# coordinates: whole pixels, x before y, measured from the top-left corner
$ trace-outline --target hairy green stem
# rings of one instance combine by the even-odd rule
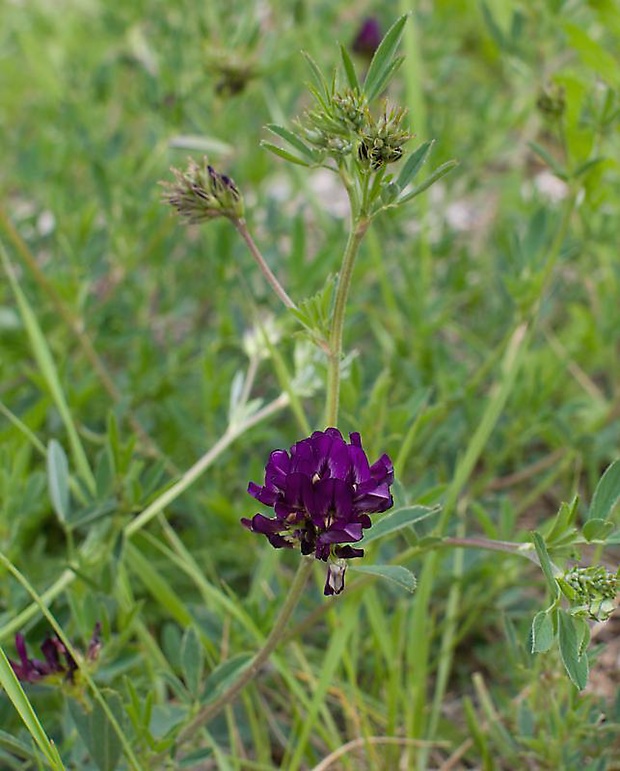
[[[326,425],[336,426],[338,420],[342,347],[343,334],[346,306],[355,262],[359,249],[360,244],[370,224],[370,219],[366,217],[356,217],[353,221],[344,253],[339,276],[329,340],[330,347],[327,389]]]
[[[286,292],[270,268],[248,230],[246,221],[243,218],[231,220],[239,233],[245,242],[264,276],[279,298],[288,309],[296,308],[295,304]]]

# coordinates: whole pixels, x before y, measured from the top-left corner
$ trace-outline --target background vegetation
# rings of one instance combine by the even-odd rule
[[[61,629],[84,650],[97,620],[102,623],[102,650],[93,673],[140,764],[169,747],[169,737],[227,678],[216,665],[252,651],[264,640],[294,572],[298,555],[277,553],[238,524],[259,509],[246,493],[248,480],[260,481],[268,453],[322,427],[324,366],[273,297],[228,221],[185,229],[160,202],[158,183],[192,154],[206,153],[219,170],[231,175],[245,195],[248,220],[271,266],[297,303],[319,291],[338,268],[346,235],[346,199],[329,173],[287,165],[260,147],[265,123],[289,123],[308,106],[306,50],[329,72],[337,62],[336,40],[350,46],[365,15],[376,15],[385,31],[401,12],[416,11],[405,29],[403,66],[390,86],[390,98],[408,106],[415,144],[435,138],[432,166],[456,157],[460,167],[412,204],[373,223],[356,267],[345,335],[349,366],[343,386],[340,429],[360,432],[371,460],[386,451],[395,460],[399,500],[419,504],[451,503],[450,533],[522,542],[552,519],[562,502],[579,495],[577,518],[584,516],[601,473],[620,453],[620,309],[618,121],[620,10],[615,0],[464,3],[206,2],[65,0],[22,3],[13,0],[0,11],[1,234],[5,280],[0,287],[0,550],[28,581],[3,572],[0,587],[0,645],[14,659],[13,635],[23,631],[33,654],[51,627],[25,586],[46,597]],[[333,602],[323,598],[320,570],[296,613],[290,638],[254,684],[176,757],[175,767],[210,769],[612,768],[620,750],[617,617],[593,628],[590,687],[581,694],[566,677],[558,653],[530,654],[527,635],[533,614],[545,606],[545,585],[538,567],[509,553],[434,551],[426,616],[420,595],[349,573],[347,591]],[[82,681],[26,686],[28,697],[68,768],[124,768],[128,758],[113,730],[105,759],[93,744],[94,724],[108,725]],[[0,694],[0,767],[27,769],[44,762],[7,695]],[[139,528],[130,523],[215,445],[212,463],[181,496]],[[401,560],[417,574],[429,567],[427,552],[408,535],[368,547],[371,561]],[[282,324],[277,351],[252,348],[250,333],[270,313]],[[518,368],[511,369],[510,345],[523,322],[533,322]],[[241,377],[268,414],[249,427]],[[583,559],[617,568],[617,549],[587,549]]]

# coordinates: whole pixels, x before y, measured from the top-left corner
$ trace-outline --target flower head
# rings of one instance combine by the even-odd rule
[[[61,640],[56,635],[52,637],[48,636],[41,645],[41,650],[44,660],[28,657],[25,640],[23,634],[16,634],[15,639],[15,647],[20,660],[17,662],[9,660],[10,665],[20,681],[33,683],[52,675],[62,674],[66,680],[73,682],[75,673],[78,669],[78,665],[73,657]],[[88,661],[94,661],[98,656],[101,645],[100,635],[101,625],[97,622],[85,656]]]
[[[354,151],[360,133],[364,131],[371,120],[365,95],[356,90],[348,88],[338,91],[333,86],[329,100],[325,101],[317,96],[317,104],[315,108],[308,111],[299,124],[305,139],[318,150],[323,151],[333,158],[341,159]]]
[[[616,607],[615,599],[620,589],[620,569],[615,573],[606,570],[603,566],[575,567],[565,572],[562,578],[558,580],[563,593],[569,600],[572,606],[572,612],[577,615],[583,615],[595,621],[607,621]]]
[[[367,17],[362,23],[352,44],[352,48],[354,52],[371,59],[382,40],[382,35],[380,26],[378,20],[374,17]]]
[[[358,150],[358,157],[362,164],[375,171],[386,164],[398,161],[403,156],[403,145],[414,136],[401,126],[406,115],[406,109],[395,107],[389,110],[386,105],[384,112],[377,120],[372,122],[363,132]]]
[[[564,88],[556,83],[551,83],[542,90],[537,100],[537,106],[541,113],[548,118],[555,119],[561,118],[565,111],[566,107],[566,97]]]
[[[233,219],[242,218],[244,209],[242,197],[233,180],[227,176],[216,172],[204,156],[200,164],[190,158],[188,164],[188,168],[184,171],[174,168],[170,169],[175,177],[175,182],[161,182],[164,189],[162,200],[174,207],[182,218],[189,224],[198,224],[221,216]]]
[[[336,427],[316,432],[292,446],[289,451],[275,450],[271,454],[265,470],[265,484],[261,486],[251,482],[247,491],[260,502],[274,508],[275,518],[269,518],[257,513],[252,519],[242,518],[241,523],[253,532],[264,534],[274,548],[293,548],[298,545],[303,555],[314,554],[315,558],[330,563],[324,591],[326,595],[339,594],[344,588],[345,559],[363,557],[364,551],[349,544],[361,541],[364,529],[371,527],[369,514],[387,511],[393,504],[390,488],[394,478],[392,461],[386,454],[370,466],[358,433],[350,433],[350,443],[346,443]]]

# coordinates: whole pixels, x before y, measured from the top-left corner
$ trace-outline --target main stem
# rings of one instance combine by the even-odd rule
[[[329,344],[330,351],[329,356],[327,391],[326,424],[330,426],[336,426],[338,418],[343,334],[346,307],[353,270],[360,244],[370,224],[370,219],[366,217],[359,217],[353,220],[342,262],[338,283],[331,328]]]
[[[245,686],[253,680],[284,636],[290,619],[303,591],[308,578],[313,568],[314,558],[303,556],[285,601],[270,633],[262,647],[254,657],[249,665],[231,685],[217,698],[204,707],[180,733],[177,739],[177,746],[191,738],[199,727],[205,724],[230,703]]]

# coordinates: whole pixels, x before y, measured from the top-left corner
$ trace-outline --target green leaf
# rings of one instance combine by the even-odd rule
[[[186,708],[173,703],[157,705],[153,708],[148,728],[152,736],[159,738],[163,738],[175,728],[183,723],[187,718],[187,712]]]
[[[487,26],[488,30],[499,49],[503,51],[508,49],[506,38],[503,31],[497,23],[487,3],[483,1],[481,5],[483,18]]]
[[[417,580],[414,574],[406,568],[402,566],[390,565],[365,565],[361,566],[350,563],[348,567],[354,572],[377,576],[393,582],[398,586],[412,593],[416,590]]]
[[[572,176],[576,179],[587,174],[589,171],[597,166],[601,163],[606,162],[607,159],[603,157],[598,157],[587,161],[582,164],[575,169]]]
[[[315,83],[315,91],[317,98],[325,103],[329,102],[330,98],[331,98],[329,86],[324,76],[315,60],[306,52],[302,50],[302,53],[311,70]]]
[[[70,529],[75,530],[81,528],[107,516],[119,509],[119,504],[117,499],[113,498],[105,499],[82,509],[74,514],[69,524]]]
[[[418,147],[407,159],[401,170],[396,183],[398,187],[402,190],[415,178],[426,161],[436,140],[429,140]]]
[[[36,752],[33,745],[29,744],[6,732],[0,729],[0,748],[4,749],[12,754],[22,759],[28,760],[32,762],[34,767],[41,764],[42,756]]]
[[[608,520],[620,497],[620,460],[616,460],[607,468],[596,487],[589,510],[586,517],[588,520],[593,519],[601,519]]]
[[[579,55],[585,65],[589,67],[610,85],[617,87],[620,81],[617,58],[612,53],[591,37],[585,29],[574,23],[564,22],[562,26],[567,35],[569,44]]]
[[[107,442],[112,458],[115,469],[119,466],[122,454],[121,443],[120,444],[118,421],[116,416],[113,411],[109,411],[106,422],[107,428]]]
[[[532,537],[539,560],[541,568],[545,576],[551,596],[555,599],[558,597],[560,590],[554,576],[553,568],[544,541],[538,532],[533,532]]]
[[[405,56],[398,56],[391,62],[385,73],[383,81],[379,90],[376,94],[377,98],[381,93],[381,92],[387,85],[387,84],[392,77],[394,73],[398,70],[405,60]]]
[[[183,769],[187,768],[194,771],[198,768],[204,768],[213,767],[213,765],[205,763],[208,759],[213,757],[214,751],[212,747],[207,747],[195,750],[183,754],[183,758],[176,761],[179,769]]]
[[[561,167],[556,159],[542,146],[534,141],[527,142],[531,149],[547,164],[557,177],[564,181],[568,181],[568,175],[565,169]]]
[[[278,124],[269,124],[265,127],[272,133],[282,138],[303,155],[304,155],[314,164],[317,160],[317,154],[309,147],[293,132]]]
[[[32,306],[20,286],[16,273],[2,244],[0,244],[0,258],[4,266],[22,317],[36,362],[55,403],[66,429],[75,467],[90,493],[95,493],[96,483],[63,389],[55,359]]]
[[[566,540],[567,536],[571,538],[575,535],[576,531],[574,524],[577,514],[577,506],[580,499],[576,495],[570,503],[562,502],[556,516],[552,521],[551,528],[549,531],[544,533],[544,537],[547,544],[552,545],[559,544]]]
[[[260,145],[274,154],[289,162],[306,167],[310,167],[310,164],[297,156],[272,143],[262,140]]]
[[[551,647],[555,638],[552,619],[547,611],[541,611],[535,615],[532,624],[530,633],[531,653],[540,653],[548,651]]]
[[[620,544],[620,530],[615,530],[610,536],[606,538],[606,543],[609,544]]]
[[[369,102],[376,98],[382,91],[395,68],[394,64],[397,50],[400,43],[407,18],[406,14],[398,19],[388,31],[376,51],[369,67],[364,84],[364,91]]]
[[[439,512],[441,507],[439,506],[429,507],[416,505],[411,507],[401,508],[389,513],[375,523],[364,535],[359,544],[364,546],[371,542],[383,537],[393,534],[404,528],[413,526],[415,523],[425,519]]]
[[[85,712],[83,706],[74,700],[69,700],[69,710],[75,726],[93,761],[101,771],[113,771],[117,768],[122,752],[122,745],[119,737],[100,704],[96,702],[89,713]],[[116,721],[122,728],[125,715],[121,699],[118,693],[106,688],[102,693]]]
[[[599,541],[605,541],[607,537],[614,529],[614,524],[608,520],[596,518],[587,521],[584,525],[582,530],[584,538],[589,542],[596,540]]]
[[[289,309],[290,313],[309,331],[321,339],[326,339],[329,332],[329,321],[333,304],[334,292],[336,284],[336,276],[329,275],[324,285],[317,293],[299,303],[298,307]]]
[[[354,91],[360,91],[360,86],[354,64],[345,46],[341,44],[340,47],[341,58],[349,86]]]
[[[97,499],[106,498],[114,489],[116,473],[113,455],[109,445],[106,445],[99,455],[95,468],[95,475],[97,494]]]
[[[581,626],[577,627],[575,620],[570,614],[563,610],[559,610],[559,644],[562,661],[571,681],[580,690],[586,687],[589,671],[588,656],[582,650],[583,635]]]
[[[448,173],[459,164],[456,160],[450,160],[439,167],[429,175],[424,182],[414,188],[406,194],[397,199],[397,203],[400,204],[407,202],[423,192]]]
[[[67,457],[62,446],[55,440],[53,439],[49,442],[47,454],[47,470],[48,488],[53,509],[57,516],[61,524],[66,524],[70,517],[69,471]]]
[[[118,735],[104,711],[101,705],[97,703],[91,714],[91,743],[90,750],[94,761],[102,771],[112,771],[116,769],[122,752],[122,744]],[[119,694],[109,689],[105,689],[101,692],[119,726],[123,727],[125,717],[121,698]]]
[[[45,756],[51,768],[60,770],[65,768],[56,747],[49,739],[4,652],[0,646],[0,685],[22,720],[31,736]]]
[[[190,626],[186,631],[183,637],[181,648],[181,664],[184,677],[188,689],[194,696],[198,695],[200,688],[203,674],[204,658],[203,649],[198,635],[194,627]]]
[[[214,699],[244,671],[250,664],[253,658],[253,654],[243,653],[235,656],[229,659],[218,666],[210,673],[205,682],[203,692],[203,702],[206,703]]]

